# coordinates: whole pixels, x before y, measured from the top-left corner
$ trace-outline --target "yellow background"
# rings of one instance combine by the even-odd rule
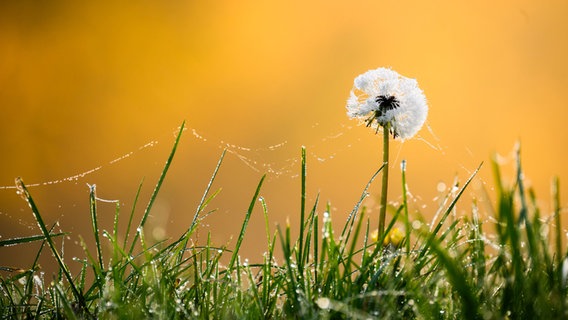
[[[479,198],[485,213],[482,185],[492,194],[490,158],[495,151],[503,155],[507,182],[514,178],[511,153],[517,140],[521,142],[525,173],[548,214],[550,178],[555,175],[568,182],[566,122],[568,75],[568,5],[565,1],[136,1],[131,3],[58,1],[51,2],[17,1],[0,3],[0,201],[0,233],[2,239],[40,233],[26,205],[10,187],[17,175],[29,184],[53,182],[100,167],[100,169],[77,180],[30,188],[48,224],[59,222],[61,230],[73,232],[66,244],[67,258],[76,255],[78,233],[90,243],[87,184],[96,184],[99,198],[122,200],[121,230],[126,222],[138,184],[144,176],[143,192],[135,216],[139,217],[166,159],[177,127],[186,119],[188,127],[149,223],[156,235],[177,237],[188,225],[223,147],[232,144],[212,190],[223,189],[207,210],[217,210],[204,220],[199,242],[210,229],[217,244],[222,244],[237,233],[260,176],[268,171],[268,179],[261,194],[267,200],[272,229],[275,223],[285,224],[287,216],[294,226],[299,218],[299,146],[308,147],[308,207],[320,193],[320,215],[329,200],[336,225],[341,225],[381,160],[381,137],[346,117],[345,102],[356,75],[384,65],[417,80],[427,97],[430,109],[427,124],[416,139],[392,143],[391,199],[400,200],[399,162],[406,158],[413,210],[429,217],[436,211],[439,182],[450,186],[456,176],[462,181],[484,160],[480,178],[467,195]],[[266,246],[261,211],[255,211],[243,252],[255,261]],[[37,245],[0,249],[0,265],[29,266]],[[114,205],[100,202],[101,229],[111,230]],[[374,217],[379,183],[374,184],[369,198],[370,214]],[[470,212],[469,200],[459,206],[459,212]],[[196,138],[194,130],[207,140]],[[155,145],[138,149],[151,141]],[[133,153],[118,162],[112,160]]]

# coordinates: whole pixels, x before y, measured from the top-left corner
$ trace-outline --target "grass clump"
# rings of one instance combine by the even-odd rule
[[[300,228],[297,237],[293,238],[290,225],[281,226],[272,234],[268,225],[268,205],[260,195],[264,176],[250,196],[251,200],[234,247],[216,246],[209,235],[204,243],[192,243],[192,237],[205,214],[204,209],[217,193],[210,190],[224,157],[223,153],[186,232],[176,240],[148,243],[144,235],[145,224],[175,153],[183,127],[138,226],[132,230],[133,209],[128,220],[128,230],[121,242],[118,235],[119,210],[117,205],[113,230],[98,230],[96,188],[90,187],[90,212],[95,242],[94,254],[84,245],[85,257],[78,260],[82,267],[78,274],[71,274],[67,262],[62,258],[54,240],[61,235],[45,224],[31,194],[22,181],[18,180],[19,191],[28,203],[41,231],[42,235],[1,241],[0,246],[44,241],[36,257],[44,250],[50,250],[60,268],[53,281],[47,283],[39,271],[37,261],[28,269],[15,270],[1,267],[9,275],[0,279],[0,313],[2,319],[99,319],[151,318],[164,319],[269,319],[290,318],[313,319],[534,319],[558,319],[567,317],[566,308],[566,252],[562,249],[558,181],[555,182],[553,224],[543,221],[533,192],[524,188],[519,159],[516,183],[505,187],[498,165],[494,164],[496,183],[496,204],[491,213],[495,220],[495,232],[487,231],[488,227],[480,217],[478,206],[473,202],[470,216],[455,219],[456,206],[477,171],[454,193],[448,193],[448,204],[439,209],[439,220],[428,223],[418,218],[410,219],[406,195],[405,166],[403,165],[403,200],[382,234],[373,232],[363,203],[370,185],[383,168],[374,173],[342,228],[333,227],[329,204],[321,210],[318,197],[311,206],[306,203],[306,154],[302,148]],[[253,263],[241,259],[239,253],[254,207],[260,204],[266,223],[266,251],[261,262]],[[556,242],[543,231],[547,226],[554,231]],[[399,229],[399,220],[406,227],[404,232]]]

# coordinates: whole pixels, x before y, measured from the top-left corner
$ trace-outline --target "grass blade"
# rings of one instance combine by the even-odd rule
[[[67,267],[56,248],[50,233],[47,228],[39,211],[30,193],[21,178],[16,178],[16,186],[18,191],[27,202],[46,240],[50,249],[56,260],[61,270],[65,276],[78,303],[82,310],[84,310],[88,315],[88,310],[83,295],[79,292],[74,283],[71,275]]]
[[[130,233],[130,229],[134,215],[136,207],[142,188],[144,179],[143,178],[139,185],[137,190],[129,217],[125,233],[124,244],[123,242],[123,247],[126,248],[128,238]]]
[[[90,193],[90,209],[91,219],[95,241],[97,252],[97,256],[100,270],[103,270],[103,261],[100,242],[98,223],[97,219],[96,196],[95,194],[96,190],[96,185],[89,185]]]
[[[560,213],[561,209],[560,204],[560,196],[559,181],[558,177],[554,177],[552,184],[553,205],[554,211],[554,217],[556,226],[555,231],[555,246],[557,262],[557,267],[561,270],[563,256],[562,247],[562,227]]]
[[[342,238],[349,238],[349,234],[345,237],[345,233],[346,233],[348,229],[350,233],[352,228],[357,214],[362,203],[368,195],[368,190],[376,177],[384,168],[387,165],[383,164],[371,177],[364,188],[360,198],[353,209],[348,217],[341,234],[341,238]]]
[[[461,298],[463,311],[462,317],[466,319],[478,320],[482,318],[479,312],[479,303],[475,294],[469,284],[468,284],[466,276],[458,262],[451,258],[447,251],[443,249],[438,240],[434,237],[429,237],[428,245],[435,254],[437,259],[444,267],[446,269],[449,280],[453,287],[459,294]]]
[[[20,244],[32,242],[37,241],[44,240],[46,239],[45,235],[32,235],[34,236],[20,237],[16,238],[12,238],[0,241],[0,247],[10,246]],[[67,235],[67,233],[51,233],[48,235],[52,238],[64,235]]]
[[[230,270],[232,269],[237,259],[240,247],[244,238],[245,233],[256,202],[257,202],[262,185],[267,175],[263,175],[257,187],[254,195],[252,199],[247,212],[245,216],[245,219],[242,225],[242,227],[229,264],[227,269]]]
[[[220,157],[212,175],[205,190],[198,206],[195,213],[188,232],[191,233],[191,230],[193,230],[198,220],[198,218],[200,214],[208,203],[207,198],[207,197],[220,168],[226,153],[226,149],[224,149]]]
[[[203,194],[199,204],[196,209],[193,219],[187,231],[181,236],[179,241],[183,241],[182,247],[179,253],[177,262],[180,263],[183,259],[183,255],[187,248],[187,244],[190,240],[190,236],[194,231],[197,226],[198,221],[200,215],[211,200],[217,195],[218,191],[214,193],[211,197],[208,197],[211,188],[220,168],[224,158],[227,150],[224,149],[218,161],[213,173]]]
[[[306,148],[302,145],[301,152],[301,196],[300,219],[300,227],[298,248],[297,255],[296,259],[298,262],[299,273],[302,274],[302,269],[303,267],[301,262],[302,260],[303,243],[305,219],[305,213],[306,191]]]
[[[180,138],[185,126],[185,120],[180,127],[180,129],[177,135],[172,149],[156,185],[152,194],[149,202],[145,210],[136,232],[130,249],[129,254],[132,254],[135,245],[140,235],[151,210],[159,192],[168,171],[179,144]]]
[[[434,238],[439,231],[443,225],[445,221],[455,206],[465,190],[479,171],[483,163],[481,163],[477,168],[471,175],[452,201],[442,216],[440,220],[434,229],[430,234],[429,237]],[[427,251],[429,246],[424,246],[423,250],[420,253],[418,259],[419,261],[425,255]],[[427,241],[428,243],[432,240],[430,239]]]

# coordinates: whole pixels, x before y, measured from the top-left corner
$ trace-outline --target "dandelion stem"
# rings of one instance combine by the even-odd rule
[[[382,242],[384,232],[387,203],[388,184],[389,154],[389,140],[390,122],[387,122],[383,127],[383,162],[382,187],[380,203],[379,223],[378,234],[378,239]]]

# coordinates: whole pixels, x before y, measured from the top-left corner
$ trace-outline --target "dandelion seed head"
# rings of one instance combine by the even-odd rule
[[[428,109],[425,97],[416,80],[404,77],[389,68],[379,68],[375,70],[370,70],[356,77],[347,102],[347,113],[349,117],[364,120],[368,126],[378,130],[389,122],[391,126],[391,131],[394,137],[403,140],[413,137],[421,128],[426,120]]]

